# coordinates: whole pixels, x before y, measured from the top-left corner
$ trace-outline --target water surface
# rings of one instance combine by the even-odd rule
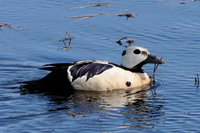
[[[15,2],[8,0],[0,0],[1,8],[0,24],[10,24],[12,28],[1,26],[0,37],[0,60],[0,128],[1,132],[87,132],[173,132],[199,132],[200,112],[199,87],[195,85],[194,79],[197,73],[200,73],[199,67],[200,63],[199,59],[200,25],[200,1],[164,0],[149,1],[145,0],[131,1],[110,1],[109,7],[103,6],[91,7],[87,7],[79,9],[70,9],[72,8],[85,6],[94,2],[89,0],[68,2],[60,0],[36,1],[28,1],[19,0]],[[148,48],[151,53],[165,59],[167,63],[158,67],[156,74],[156,86],[144,91],[134,92],[118,91],[97,93],[91,92],[76,92],[69,96],[65,96],[51,95],[43,93],[33,93],[20,91],[18,82],[37,79],[42,77],[49,72],[38,70],[43,64],[65,62],[69,62],[90,59],[96,59],[107,60],[119,64],[121,60],[121,51],[125,48],[114,42],[125,36],[132,38],[135,42],[132,44]],[[116,15],[103,15],[85,19],[81,18],[76,18],[70,19],[67,17],[101,13],[110,14],[121,14],[126,13],[127,8],[129,13],[136,15],[132,18],[120,17]],[[60,48],[64,47],[63,41],[57,41],[63,38],[67,30],[73,38],[71,45],[72,49],[66,50]],[[143,68],[151,76],[153,69],[153,65],[147,65]],[[96,1],[100,3],[105,1]]]

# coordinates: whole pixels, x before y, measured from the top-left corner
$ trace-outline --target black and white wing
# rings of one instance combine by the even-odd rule
[[[82,76],[86,76],[86,81],[93,77],[93,76],[98,75],[109,69],[113,67],[114,66],[110,63],[105,61],[93,61],[89,62],[85,61],[87,62],[78,62],[75,64],[69,67],[68,70],[69,80],[72,82],[78,78],[81,78]]]

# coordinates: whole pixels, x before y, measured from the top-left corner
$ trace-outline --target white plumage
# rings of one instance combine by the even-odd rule
[[[80,78],[79,78],[72,82],[72,86],[77,90],[98,91],[107,91],[119,89],[125,89],[137,87],[143,87],[150,83],[150,81],[149,76],[145,73],[134,73],[127,70],[122,69],[119,67],[113,66],[113,67],[109,69],[98,75],[96,75],[88,80],[87,82],[86,79],[86,75]],[[130,85],[127,85],[129,81]]]

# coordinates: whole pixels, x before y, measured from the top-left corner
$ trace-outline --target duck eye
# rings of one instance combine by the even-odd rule
[[[138,49],[137,49],[133,51],[135,54],[140,54],[142,52]]]
[[[125,49],[122,53],[122,55],[123,57],[126,53]]]

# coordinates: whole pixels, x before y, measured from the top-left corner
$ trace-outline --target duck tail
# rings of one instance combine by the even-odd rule
[[[21,84],[20,87],[21,90],[35,90],[40,89],[44,87],[41,81],[39,80],[34,80],[32,81],[28,81],[18,82]]]
[[[59,70],[52,70],[56,68],[45,68],[45,70],[50,70],[51,72],[44,77],[38,80],[27,81],[21,82],[19,83],[21,84],[20,89],[24,91],[37,92],[49,92],[54,94],[58,93],[65,94],[73,91],[73,89],[67,77],[67,72],[65,71],[66,72]]]

